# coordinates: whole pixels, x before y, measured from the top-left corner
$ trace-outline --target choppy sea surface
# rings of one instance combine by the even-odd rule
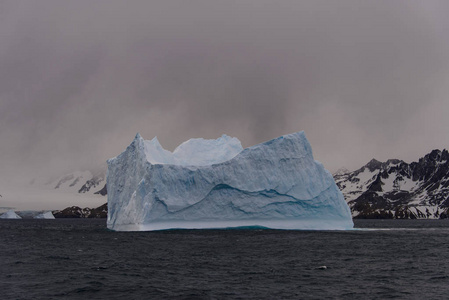
[[[0,220],[0,299],[265,299],[447,299],[449,282],[449,220],[361,220],[354,222],[357,229],[349,231],[314,231],[250,230],[177,230],[153,232],[115,232],[107,230],[104,219],[58,219],[54,220]]]

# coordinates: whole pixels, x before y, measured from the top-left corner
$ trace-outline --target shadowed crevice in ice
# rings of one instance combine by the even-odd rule
[[[155,205],[160,205],[164,207],[167,212],[152,220],[156,221],[167,219],[171,219],[196,220],[200,219],[205,220],[221,220],[229,218],[231,216],[236,219],[249,219],[253,218],[264,219],[270,219],[277,218],[281,219],[290,217],[294,218],[304,216],[306,211],[308,216],[319,208],[310,204],[314,199],[298,199],[290,195],[282,194],[274,190],[265,190],[253,192],[237,189],[225,184],[219,184],[210,191],[205,198],[194,204],[176,211],[169,211],[168,206],[165,202],[159,199],[155,199]],[[320,211],[325,208],[319,207]]]

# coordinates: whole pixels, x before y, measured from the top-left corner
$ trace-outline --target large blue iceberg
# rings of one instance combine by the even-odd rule
[[[147,142],[138,134],[125,151],[115,158],[108,160],[107,188],[108,192],[108,214],[107,225],[109,229],[120,231],[137,231],[179,228],[220,228],[258,226],[279,229],[347,229],[354,228],[349,208],[329,172],[318,162],[313,159],[312,149],[303,132],[299,132],[282,136],[258,145],[243,149],[238,139],[224,135],[216,140],[192,139],[182,144],[173,152],[163,149],[156,138]]]

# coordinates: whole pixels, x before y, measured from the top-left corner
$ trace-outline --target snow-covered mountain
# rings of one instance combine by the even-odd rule
[[[76,206],[74,206],[68,207],[62,210],[57,210],[52,212],[56,219],[57,218],[106,218],[107,216],[107,203],[95,208],[83,208]]]
[[[106,173],[107,167],[105,162],[104,164],[90,170],[72,172],[55,178],[50,179],[43,176],[35,178],[31,182],[25,183],[21,181],[0,182],[0,189],[1,193],[0,202],[0,214],[10,209],[18,211],[46,211],[58,209],[62,209],[73,206],[86,207],[98,207],[106,202]]]
[[[95,194],[106,195],[106,174],[107,166],[104,164],[92,170],[88,171],[78,171],[66,174],[58,178],[53,180],[47,181],[45,185],[56,190],[67,191],[65,192],[85,194],[86,193],[91,194]]]
[[[444,218],[448,217],[449,199],[449,151],[434,150],[417,161],[409,164],[401,160],[391,159],[384,162],[380,162],[374,159],[358,170],[351,172],[340,170],[333,175],[338,186],[344,195],[347,202],[351,209],[353,217],[358,218]]]

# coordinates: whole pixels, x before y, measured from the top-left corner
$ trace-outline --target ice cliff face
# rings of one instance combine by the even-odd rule
[[[348,229],[353,227],[350,211],[331,175],[321,164],[313,159],[311,147],[302,131],[280,137],[264,143],[247,148],[243,150],[238,139],[225,136],[215,140],[192,139],[180,145],[173,153],[162,148],[157,139],[145,142],[139,134],[121,155],[108,161],[107,189],[108,193],[108,228],[121,231],[132,230],[153,230],[175,228],[216,228],[246,226],[259,226],[283,229]]]

